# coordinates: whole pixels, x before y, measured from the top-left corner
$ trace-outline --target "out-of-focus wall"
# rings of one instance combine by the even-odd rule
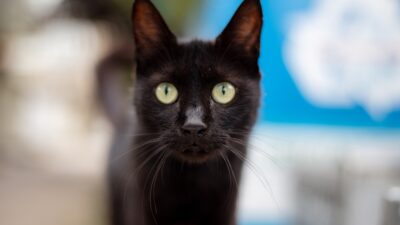
[[[1,3],[0,36],[1,55],[0,70],[0,153],[0,223],[13,225],[28,224],[36,225],[55,224],[106,224],[107,214],[105,187],[103,179],[106,152],[110,143],[111,127],[102,115],[96,102],[94,70],[99,59],[107,53],[112,45],[112,38],[106,26],[88,21],[54,15],[61,2],[57,1],[6,1]]]

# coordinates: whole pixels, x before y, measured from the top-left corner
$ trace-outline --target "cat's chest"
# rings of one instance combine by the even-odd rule
[[[170,200],[174,197],[180,197],[194,199],[211,196],[218,195],[229,187],[229,179],[228,174],[223,171],[218,171],[217,168],[204,168],[195,170],[193,169],[188,169],[185,171],[169,171],[169,174],[165,177],[164,181],[160,183],[159,188],[160,193],[165,193],[164,197],[169,196]]]
[[[213,209],[222,205],[229,198],[228,195],[230,187],[229,179],[222,174],[219,174],[218,171],[186,171],[176,174],[170,174],[165,177],[164,181],[159,184],[157,188],[157,192],[155,197],[161,214],[161,210],[165,216],[172,215],[176,212],[181,212],[182,217],[189,216],[204,215],[204,213],[208,214],[212,213]]]

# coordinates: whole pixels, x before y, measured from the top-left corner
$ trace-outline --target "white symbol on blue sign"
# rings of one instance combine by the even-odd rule
[[[387,114],[396,109],[400,108],[400,2],[391,0],[338,0],[334,1],[326,0],[317,1],[311,11],[299,14],[293,17],[290,24],[284,55],[287,66],[303,94],[312,104],[321,107],[337,107],[342,108],[360,105],[376,120],[383,120]]]

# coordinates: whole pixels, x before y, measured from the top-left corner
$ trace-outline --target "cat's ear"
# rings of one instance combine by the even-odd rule
[[[136,57],[139,59],[146,59],[151,57],[155,54],[168,50],[172,45],[176,44],[176,39],[175,35],[171,32],[166,23],[159,12],[151,2],[150,0],[135,0],[132,9],[132,18],[133,32],[136,48]]]
[[[262,10],[260,0],[244,0],[244,1],[237,10],[227,26],[219,36],[215,42],[223,48],[234,48],[238,50],[247,56],[251,57],[258,58],[260,49],[260,40],[262,24]]]

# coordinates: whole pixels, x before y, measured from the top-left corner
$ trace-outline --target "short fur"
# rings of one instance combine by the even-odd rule
[[[259,0],[245,0],[221,35],[213,42],[193,41],[186,43],[179,43],[167,26],[160,14],[149,0],[136,0],[133,6],[132,18],[136,49],[136,80],[134,87],[135,122],[120,127],[111,153],[109,167],[110,187],[112,203],[112,225],[236,225],[235,217],[236,201],[243,162],[247,153],[246,148],[249,134],[256,119],[260,95],[260,75],[257,61],[259,56],[262,13]],[[228,81],[236,87],[237,93],[234,100],[225,106],[217,103],[211,98],[211,90],[216,84]],[[168,82],[175,85],[179,93],[179,98],[175,103],[168,105],[161,104],[154,95],[154,89],[160,82]],[[204,127],[201,132],[188,134],[183,128],[192,112],[201,120]],[[128,132],[133,132],[133,136],[128,136]]]

